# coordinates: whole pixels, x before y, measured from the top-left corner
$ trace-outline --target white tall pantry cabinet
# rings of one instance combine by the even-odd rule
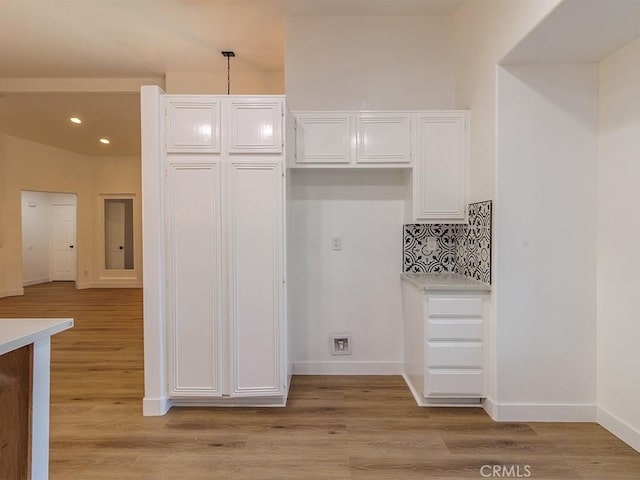
[[[173,405],[285,405],[290,369],[286,359],[285,249],[285,99],[281,96],[199,96],[165,95],[155,87],[144,87],[142,93],[143,131],[143,180],[145,243],[145,390],[144,411],[146,415],[163,414]],[[148,262],[160,262],[147,268]]]

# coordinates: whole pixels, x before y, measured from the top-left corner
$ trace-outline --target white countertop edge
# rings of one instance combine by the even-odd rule
[[[0,356],[53,335],[73,327],[75,321],[71,318],[13,318],[9,319],[0,319]]]
[[[425,291],[479,292],[491,292],[492,286],[488,284],[469,278],[459,274],[449,273],[436,273],[424,274],[402,273],[401,278],[418,288]]]

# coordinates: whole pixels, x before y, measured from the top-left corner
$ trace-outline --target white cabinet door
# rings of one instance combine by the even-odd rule
[[[228,124],[229,140],[229,153],[281,153],[283,149],[283,101],[279,99],[270,100],[264,99],[238,99],[232,98],[229,103],[229,120]]]
[[[409,164],[411,160],[411,119],[409,115],[389,113],[369,113],[357,115],[357,151],[356,162],[360,164],[373,164],[388,163]]]
[[[220,153],[221,148],[220,141],[220,114],[221,100],[204,96],[172,96],[167,100],[166,111],[167,116],[166,133],[166,151],[174,153],[202,152],[211,153]]]
[[[232,365],[231,396],[258,396],[281,395],[283,391],[282,339],[284,311],[283,300],[283,181],[281,161],[246,162],[231,160],[228,173],[228,196],[229,218],[227,223],[229,252],[229,306],[231,329]]]
[[[416,119],[415,153],[413,179],[413,200],[414,222],[461,222],[466,220],[467,207],[468,131],[468,115],[464,113],[435,113],[419,114]]]
[[[316,113],[312,114],[300,114],[296,116],[296,164],[349,164],[352,156],[352,140],[353,136],[352,115],[345,113]]]
[[[169,395],[175,397],[216,397],[223,393],[221,369],[221,329],[222,303],[220,216],[221,199],[220,188],[220,162],[197,163],[184,161],[189,157],[183,156],[182,162],[171,161],[167,168],[167,192],[166,207],[168,211],[167,237],[168,323]]]

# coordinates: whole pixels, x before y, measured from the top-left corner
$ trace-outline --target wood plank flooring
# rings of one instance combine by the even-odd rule
[[[77,326],[52,338],[51,479],[233,480],[290,479],[333,480],[480,479],[492,471],[484,466],[503,465],[503,473],[539,479],[640,480],[640,454],[596,424],[495,423],[479,408],[418,408],[400,376],[329,377],[295,376],[287,408],[174,408],[164,417],[143,417],[140,410],[143,393],[142,292],[136,289],[99,289],[78,291],[70,284],[52,283],[25,288],[25,296],[0,299],[0,317],[74,317]]]

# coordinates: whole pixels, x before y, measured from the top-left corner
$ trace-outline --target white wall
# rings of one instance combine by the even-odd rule
[[[289,277],[293,279],[292,303],[289,318],[294,330],[296,373],[399,373],[402,356],[402,315],[400,286],[403,200],[405,196],[405,177],[399,172],[342,172],[315,171],[294,172],[292,208],[294,215],[293,254],[289,264]],[[444,109],[453,107],[454,82],[453,75],[452,15],[408,17],[294,17],[288,19],[285,54],[285,80],[288,104],[292,110]],[[331,356],[329,348],[330,334],[348,332],[352,334],[353,352],[352,356]],[[331,251],[330,239],[335,235],[343,236],[343,251]]]
[[[227,94],[228,82],[227,72],[220,73],[202,72],[185,73],[181,72],[166,72],[165,77],[165,92],[171,94]],[[234,70],[232,58],[231,62],[230,91],[232,95],[249,95],[284,94],[284,72],[245,72]]]
[[[453,108],[454,93],[452,28],[453,24],[452,16],[434,15],[407,17],[292,17],[287,20],[285,58],[285,85],[289,105],[292,110],[440,109]]]
[[[599,422],[640,451],[640,356],[637,351],[640,337],[640,323],[638,319],[638,272],[640,268],[640,219],[636,209],[640,201],[640,142],[640,53],[640,39],[632,43],[601,62],[600,67],[598,189],[598,259],[597,263],[598,283],[597,309],[598,321],[598,388]]]
[[[399,373],[402,356],[402,310],[400,284],[402,249],[402,213],[405,190],[403,172],[294,171],[293,176],[293,216],[292,220],[294,251],[289,266],[289,278],[293,302],[289,317],[293,330],[297,373]],[[330,337],[332,333],[351,333],[353,353],[349,356],[331,356],[330,351]],[[342,236],[342,251],[332,251],[330,240],[335,236]]]
[[[5,223],[4,219],[5,203],[5,182],[1,179],[5,178],[4,170],[5,160],[4,135],[0,134],[0,298],[13,294],[18,294],[6,290],[7,280],[7,271],[5,257],[6,250],[4,246],[5,242]]]
[[[500,420],[595,420],[596,386],[595,245],[596,225],[595,215],[597,103],[597,66],[592,64],[511,66],[498,71],[497,146],[497,179],[496,238],[498,246],[496,264],[496,309],[497,379],[496,401]]]
[[[142,287],[142,231],[141,160],[137,157],[97,157],[91,159],[92,163],[93,187],[94,195],[92,224],[93,238],[96,252],[92,259],[91,275],[86,278],[83,271],[82,287],[122,286]],[[130,270],[105,270],[104,202],[108,198],[131,198],[133,202],[133,252],[134,268]]]
[[[21,195],[22,190],[53,192],[67,192],[77,194],[77,259],[78,283],[80,287],[113,285],[111,281],[101,281],[97,266],[104,256],[97,243],[98,193],[131,193],[141,198],[140,158],[131,157],[90,157],[6,135],[0,134],[0,157],[4,170],[0,182],[0,203],[3,207],[0,230],[2,247],[0,259],[0,280],[4,280],[4,285],[0,284],[0,296],[19,295],[23,292],[22,238],[21,219],[22,214]],[[141,268],[136,279],[131,286],[141,285]],[[141,228],[141,219],[138,214],[137,223],[139,232]]]
[[[496,155],[495,136],[496,66],[501,59],[554,8],[559,4],[562,0],[494,0],[490,1],[467,1],[455,13],[454,33],[455,67],[455,108],[471,109],[471,177],[470,198],[471,202],[482,201],[494,198],[495,159]]]
[[[50,281],[50,255],[49,232],[50,199],[48,193],[24,191],[22,195],[22,240],[23,272],[23,285],[31,285]]]

